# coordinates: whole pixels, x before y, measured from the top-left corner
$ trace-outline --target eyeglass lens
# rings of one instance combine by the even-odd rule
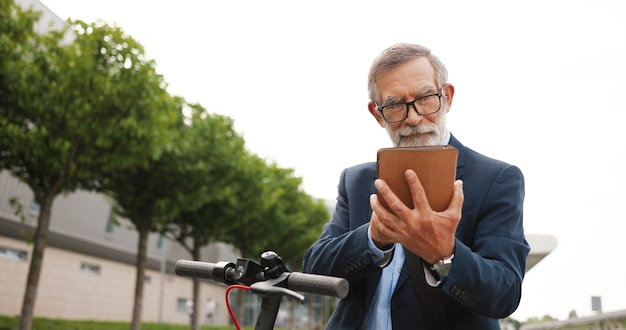
[[[428,115],[434,113],[438,111],[440,107],[440,97],[437,95],[431,95],[426,97],[415,100],[412,104],[417,111],[420,115]],[[389,122],[395,122],[404,120],[408,115],[409,105],[410,107],[411,103],[400,103],[386,106],[382,109],[382,113],[385,119]]]

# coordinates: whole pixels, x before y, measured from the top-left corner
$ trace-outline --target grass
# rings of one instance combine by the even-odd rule
[[[85,320],[65,320],[42,318],[33,318],[32,330],[120,330],[126,330],[130,329],[130,322],[112,322]],[[148,323],[142,323],[142,330],[190,330],[190,325],[159,323]],[[18,326],[19,320],[18,316],[0,316],[0,330],[16,330]],[[205,330],[232,330],[234,326],[213,326],[201,325],[198,329]],[[243,329],[253,329],[251,327]]]

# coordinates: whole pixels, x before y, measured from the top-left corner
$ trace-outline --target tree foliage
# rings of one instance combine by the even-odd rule
[[[221,229],[236,217],[241,202],[237,194],[242,184],[241,170],[248,156],[243,140],[234,129],[232,119],[218,114],[210,114],[200,105],[191,105],[191,116],[188,124],[182,126],[181,137],[177,154],[167,154],[171,162],[175,162],[178,167],[177,175],[184,175],[174,187],[178,189],[178,196],[162,206],[166,209],[170,210],[167,223],[161,230],[186,248],[191,255],[198,258],[199,251],[192,246],[200,247],[219,239]],[[184,191],[191,192],[183,195]]]
[[[323,225],[328,219],[328,213],[322,201],[315,201],[301,189],[302,178],[294,176],[293,169],[283,168],[274,163],[268,164],[256,156],[251,156],[246,167],[240,176],[241,184],[241,189],[238,193],[240,204],[239,212],[228,227],[224,228],[221,239],[235,246],[245,258],[258,259],[263,252],[271,250],[279,254],[284,261],[291,264],[290,266],[298,268],[306,248],[315,241]]]
[[[214,241],[230,242],[247,258],[256,259],[267,250],[274,250],[295,270],[299,269],[303,252],[317,237],[328,216],[323,202],[314,200],[300,189],[301,179],[294,176],[292,169],[283,169],[246,151],[244,141],[235,131],[231,118],[210,113],[199,104],[189,104],[182,98],[168,95],[163,77],[156,72],[155,62],[145,57],[143,47],[120,28],[99,22],[88,24],[81,21],[68,21],[67,29],[38,35],[33,28],[39,17],[38,13],[22,10],[9,0],[0,0],[0,169],[5,169],[30,187],[41,207],[33,240],[34,244],[20,320],[20,329],[30,329],[54,198],[60,194],[82,189],[108,193],[115,201],[118,214],[130,220],[138,231],[137,270],[132,328],[139,329],[141,322],[143,283],[146,264],[148,234],[157,231],[165,233],[187,247],[194,259],[198,259],[200,248]]]
[[[200,248],[213,241],[219,241],[229,243],[239,250],[243,258],[258,260],[263,252],[270,250],[278,253],[285,262],[299,269],[303,255],[306,249],[318,236],[322,226],[328,219],[328,212],[322,201],[315,201],[300,189],[301,179],[294,176],[292,169],[286,169],[268,163],[256,155],[247,153],[242,157],[230,158],[236,160],[227,171],[219,172],[219,178],[207,172],[206,176],[214,179],[214,197],[207,199],[203,205],[196,209],[189,209],[178,214],[166,227],[167,235],[186,247],[195,260],[200,260]],[[239,291],[238,302],[238,318],[243,320],[243,291]],[[194,306],[197,306],[198,282],[194,281]]]
[[[142,47],[118,28],[100,24],[88,24],[78,21],[72,23],[72,42],[66,44],[65,31],[55,31],[42,35],[35,33],[33,27],[39,15],[30,11],[23,11],[12,3],[3,0],[0,27],[0,96],[0,166],[32,189],[35,201],[41,206],[33,239],[34,244],[20,320],[20,329],[30,329],[37,289],[48,233],[53,200],[61,193],[84,189],[100,189],[107,175],[141,165],[159,154],[166,132],[160,130],[172,118],[165,113],[152,110],[167,106],[168,98],[162,78],[154,71],[154,62],[145,60]]]
[[[321,202],[315,202],[300,189],[301,178],[295,177],[292,169],[280,168],[274,163],[268,164],[258,157],[252,155],[248,160],[248,165],[240,176],[242,189],[238,192],[240,203],[238,213],[220,235],[222,241],[229,243],[239,250],[243,258],[258,260],[262,253],[270,250],[276,252],[290,268],[297,266],[292,271],[299,269],[303,255],[306,249],[318,236],[322,226],[328,220],[328,212]],[[244,291],[239,291],[237,298],[237,319],[244,319]]]
[[[157,231],[165,232],[168,228],[177,235],[184,238],[193,237],[193,244],[189,249],[191,254],[197,257],[199,249],[209,242],[212,236],[211,228],[227,225],[220,219],[204,218],[187,216],[208,205],[213,205],[231,211],[233,202],[229,192],[237,181],[235,168],[245,153],[243,139],[235,133],[231,118],[219,115],[210,115],[199,105],[188,105],[192,113],[188,122],[183,115],[183,110],[188,108],[184,101],[178,109],[179,120],[172,128],[176,133],[168,148],[163,151],[158,158],[150,160],[146,166],[116,173],[106,185],[106,189],[116,201],[118,214],[127,218],[133,223],[139,234],[135,300],[133,316],[133,329],[139,329],[147,255],[146,245],[149,233]],[[184,216],[188,223],[181,223],[173,230],[170,223]],[[196,309],[199,304],[196,300],[194,305]],[[186,243],[186,239],[181,239],[181,243]]]

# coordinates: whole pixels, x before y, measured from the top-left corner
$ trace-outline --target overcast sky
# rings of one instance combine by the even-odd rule
[[[622,1],[407,1],[254,1],[40,0],[63,19],[70,18],[93,22],[99,19],[119,26],[146,48],[147,56],[157,62],[157,71],[165,76],[170,92],[201,104],[212,112],[231,116],[251,152],[295,171],[304,181],[304,189],[314,197],[334,200],[341,169],[358,163],[375,160],[377,149],[390,146],[389,138],[367,111],[366,78],[370,63],[383,49],[397,42],[416,42],[431,48],[446,64],[456,91],[449,116],[449,129],[465,145],[487,155],[519,166],[526,177],[525,232],[555,236],[558,247],[526,275],[520,307],[512,316],[520,320],[547,314],[564,320],[572,309],[580,316],[593,315],[590,296],[601,296],[604,312],[626,310],[626,253],[625,224],[626,180],[624,175],[626,91],[626,11]]]

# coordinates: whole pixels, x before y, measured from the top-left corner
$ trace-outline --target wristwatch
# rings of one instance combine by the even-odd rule
[[[450,256],[442,259],[438,261],[434,264],[432,265],[431,270],[435,271],[436,272],[441,276],[446,276],[448,275],[453,262],[454,254]]]

